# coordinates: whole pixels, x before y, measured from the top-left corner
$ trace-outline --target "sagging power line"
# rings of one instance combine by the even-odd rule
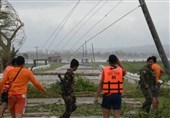
[[[85,26],[91,19],[91,17],[92,19],[94,15],[108,2],[108,0],[106,1],[93,13],[86,21],[86,22],[83,23],[74,33],[68,40],[62,48],[63,50],[65,47],[69,42],[69,40],[70,42],[72,38]]]
[[[102,21],[103,21],[105,17],[106,17],[117,7],[118,7],[123,0],[120,0],[117,4],[110,9],[100,20],[97,21],[99,22],[97,22],[85,33],[73,44],[69,50],[72,50],[74,46],[75,47],[88,33]]]
[[[102,30],[97,33],[93,36],[87,40],[86,39],[86,43],[90,41],[103,32],[109,28],[114,25],[121,20],[131,13],[133,12],[140,7],[142,6],[140,5],[136,7],[122,16],[115,21],[113,22]],[[73,55],[69,57],[74,57],[74,56],[80,49],[84,44],[85,46],[85,43],[84,43],[78,47],[76,51],[73,52],[75,53],[71,54]]]
[[[96,3],[98,4],[95,4],[95,6],[91,8],[93,9],[89,9],[91,10],[81,19],[79,23],[70,30],[71,31],[67,33],[64,38],[61,39],[59,43],[54,47],[56,47],[60,46],[61,43],[74,31],[83,21],[84,20],[85,20],[88,15],[97,7],[102,0],[100,0]],[[52,50],[54,50],[53,48]],[[67,41],[68,41],[68,40],[67,39]],[[62,47],[62,49],[63,49],[63,48]]]
[[[70,17],[73,13],[76,8],[80,2],[80,0],[77,1],[77,2],[69,12],[64,18],[59,25],[50,36],[44,44],[42,47],[41,50],[46,46],[47,42],[49,42],[49,41],[54,35],[56,33],[55,37],[53,39],[48,47],[48,50],[51,47],[52,44],[66,23],[69,20]],[[57,31],[58,31],[58,32]],[[57,33],[56,33],[57,32]]]

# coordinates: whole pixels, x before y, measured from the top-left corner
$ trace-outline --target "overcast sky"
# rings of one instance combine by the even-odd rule
[[[21,19],[25,25],[26,40],[24,44],[20,50],[21,52],[30,51],[35,51],[37,46],[39,50],[57,51],[68,50],[77,50],[83,43],[91,38],[97,34],[112,23],[116,22],[116,23],[92,39],[87,43],[87,47],[90,48],[93,43],[94,48],[106,48],[104,49],[127,47],[133,47],[147,45],[154,45],[154,42],[152,38],[140,7],[122,19],[117,22],[116,21],[123,16],[139,5],[138,0],[102,0],[99,2],[101,0],[81,0],[70,16],[67,20],[63,20],[78,2],[78,0],[9,0],[18,13]],[[170,0],[145,0],[156,28],[162,43],[163,44],[170,44],[169,29],[169,8]],[[90,12],[91,8],[93,10]]]

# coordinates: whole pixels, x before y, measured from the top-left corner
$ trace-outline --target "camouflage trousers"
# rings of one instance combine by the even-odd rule
[[[76,108],[76,99],[74,95],[72,94],[68,95],[62,94],[62,98],[64,99],[65,105],[65,111],[62,116],[58,117],[61,118],[70,118],[72,112],[76,110],[77,106]]]
[[[142,106],[142,110],[148,113],[150,112],[150,110],[152,102],[152,96],[151,89],[150,88],[140,87],[141,90],[145,98],[145,100]]]

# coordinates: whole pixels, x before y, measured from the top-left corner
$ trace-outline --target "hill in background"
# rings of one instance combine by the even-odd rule
[[[107,59],[110,54],[114,54],[118,56],[121,60],[146,60],[147,57],[150,56],[154,55],[155,56],[160,60],[158,52],[155,46],[151,45],[145,45],[147,46],[130,47],[113,48],[107,49],[101,49],[103,48],[98,49],[94,49],[94,54],[96,62],[98,60],[104,61],[107,60]],[[81,49],[79,53],[78,51],[77,54],[73,54],[74,51],[69,51],[57,52],[50,53],[38,51],[38,58],[48,58],[50,56],[61,56],[63,60],[68,61],[69,61],[70,58],[74,58],[81,59],[83,58],[83,53]],[[37,58],[37,53],[35,52],[23,52],[18,54],[19,55],[25,55],[27,59],[31,60]],[[93,55],[92,50],[91,48],[87,48],[87,53],[86,57],[90,59],[91,60],[93,59]],[[164,45],[164,49],[168,58],[170,59],[170,45]]]

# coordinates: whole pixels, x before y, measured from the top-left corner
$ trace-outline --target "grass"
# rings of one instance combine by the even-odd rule
[[[30,84],[29,83],[28,90],[28,97],[31,98],[50,98],[54,97],[52,98],[60,97],[61,95],[61,91],[60,84],[57,80],[55,83],[51,85],[47,88],[46,89],[47,94],[40,94],[40,93],[35,87]],[[78,96],[93,96],[94,94],[95,91],[96,93],[97,86],[98,85],[96,85],[90,81],[81,76],[78,76],[76,80],[76,86],[75,95]]]
[[[136,98],[143,97],[142,93],[141,92],[140,87],[138,85],[129,83],[126,79],[124,82],[124,90],[123,97],[130,98]]]
[[[170,89],[161,88],[160,95],[160,105],[159,110],[156,114],[152,112],[149,114],[145,114],[141,112],[139,107],[135,105],[124,103],[122,105],[121,116],[128,118],[169,118],[170,116],[169,110],[170,108],[170,100],[169,102],[170,96]],[[60,92],[61,94],[59,83],[57,82],[46,88],[47,92],[47,94],[40,94],[38,90],[34,87],[30,85],[28,87],[28,97],[31,98],[52,98],[61,97]],[[78,96],[93,96],[97,89],[97,85],[96,85],[88,80],[81,76],[78,76],[76,82],[76,90],[75,95]],[[56,103],[52,104],[38,104],[40,105],[30,107],[26,109],[27,111],[25,112],[49,112],[54,115],[58,116],[62,114],[64,109],[64,105],[60,103]],[[98,103],[98,105],[90,104],[80,104],[82,105],[78,105],[78,107],[74,113],[71,115],[76,116],[89,116],[87,115],[96,116],[101,116],[102,114],[101,107]],[[135,84],[128,83],[125,79],[123,97],[126,98],[133,98],[141,102],[141,104],[144,100],[144,98],[141,92],[139,87]],[[133,73],[137,73],[141,67],[142,68],[145,64],[145,62],[122,62],[123,67],[128,71]],[[50,64],[52,65],[50,69],[38,71],[39,72],[47,72],[45,71],[56,69],[54,68],[58,67],[62,65],[55,63],[57,64]],[[96,67],[101,64],[106,66],[106,63],[97,63],[92,65],[94,66],[92,67]],[[167,76],[166,73],[163,77],[163,80],[167,81]],[[134,112],[136,113],[134,115],[133,111]]]
[[[169,103],[168,100],[166,101],[164,101],[162,105],[160,107],[158,112],[156,113],[152,112],[152,111],[148,114],[145,113],[141,111],[139,106],[134,105],[125,103],[122,103],[121,116],[121,117],[128,118],[169,118],[170,116],[170,115],[169,111],[170,107],[167,103]],[[50,112],[51,115],[59,116],[60,115],[64,112],[65,108],[64,104],[59,103],[47,104],[43,104],[43,103],[38,105],[29,107],[26,110],[26,112],[36,112],[34,113],[41,112]],[[77,107],[76,111],[73,112],[72,116],[102,116],[102,110],[100,104],[79,104],[81,105],[77,105]],[[112,113],[111,114],[112,116]]]
[[[159,110],[156,114],[152,112],[148,114],[143,113],[140,109],[139,106],[132,104],[122,103],[121,116],[127,118],[169,118],[170,116],[170,111],[169,113],[170,105],[170,100],[169,102],[170,95],[169,91],[166,89],[161,89],[160,93],[161,93],[160,101],[160,105]],[[58,102],[51,104],[45,104],[43,103],[35,106],[31,106],[27,107],[26,112],[35,112],[33,113],[42,112],[40,113],[46,112],[50,113],[52,115],[58,116],[62,114],[65,108],[64,105],[65,104],[57,103]],[[73,116],[102,116],[102,110],[100,104],[95,105],[93,104],[80,104],[72,115]],[[60,97],[60,93],[58,83],[54,83],[50,88],[47,88],[47,95],[39,94],[38,90],[31,86],[29,86],[29,97],[37,97],[44,98],[42,97],[51,98]],[[136,88],[137,86],[133,84],[129,83],[125,80],[124,87],[124,92],[123,97],[125,98],[127,97],[136,99],[137,101],[141,101],[141,104],[144,100],[144,98],[139,88]],[[83,92],[83,90],[80,86],[79,92],[76,92],[76,96],[84,95],[87,96],[86,94],[90,92],[93,93],[93,95],[92,94],[89,96],[93,96],[94,94],[94,91],[90,91]],[[90,83],[82,80],[81,79],[83,78],[79,78],[79,84],[84,83],[82,84],[86,84]],[[92,87],[90,86],[89,86],[90,88]]]
[[[62,114],[65,109],[65,108],[64,104],[59,104],[61,103],[57,104],[58,103],[50,104],[43,104],[43,103],[36,106],[33,106],[26,109],[26,112],[49,112],[53,115],[58,116]],[[83,116],[81,115],[85,116],[94,115],[94,116],[98,115],[102,115],[101,110],[101,108],[99,104],[98,105],[90,104],[80,104],[82,105],[77,105],[77,108],[75,112],[74,111],[72,115],[75,116]]]
[[[50,63],[50,68],[45,69],[41,70],[37,70],[33,72],[36,74],[37,73],[42,74],[40,73],[44,73],[48,71],[53,70],[60,67],[64,65],[63,63],[59,63],[53,62],[54,63]]]

